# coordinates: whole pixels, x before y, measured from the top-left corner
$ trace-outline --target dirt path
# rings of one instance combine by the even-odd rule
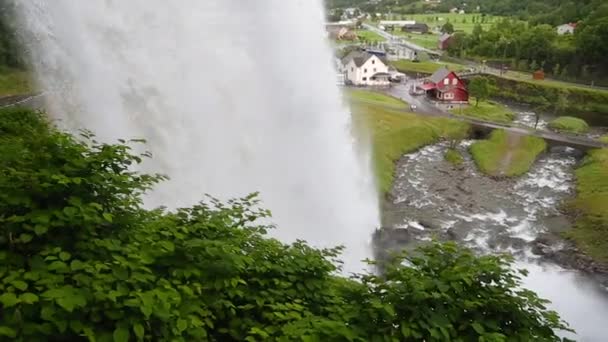
[[[507,151],[501,160],[499,164],[498,170],[498,175],[505,176],[512,162],[514,153],[514,149],[516,148],[519,143],[522,136],[513,133],[507,132]]]

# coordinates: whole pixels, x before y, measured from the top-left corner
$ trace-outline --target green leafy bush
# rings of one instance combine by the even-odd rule
[[[562,131],[578,133],[583,133],[588,131],[589,127],[587,123],[583,120],[578,118],[572,117],[565,116],[554,119],[550,122],[548,126],[552,129],[558,131]]]
[[[446,152],[444,156],[445,160],[456,166],[460,166],[464,163],[464,159],[460,152],[458,150],[450,148]]]
[[[142,209],[141,195],[164,177],[135,173],[132,167],[142,161],[125,143],[111,145],[98,143],[86,131],[80,140],[51,128],[39,113],[22,110],[0,111],[0,339],[15,341],[276,341],[378,341],[411,340],[558,341],[553,329],[565,328],[556,313],[545,310],[545,302],[533,293],[520,288],[519,273],[511,269],[510,259],[496,256],[478,257],[454,244],[426,246],[415,254],[397,257],[382,276],[368,274],[350,278],[336,276],[339,249],[316,250],[301,242],[288,245],[265,236],[268,227],[258,222],[270,214],[258,208],[255,196],[224,202],[209,198],[197,205],[172,212]]]

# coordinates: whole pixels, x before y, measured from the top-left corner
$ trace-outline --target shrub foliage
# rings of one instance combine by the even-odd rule
[[[258,222],[270,213],[258,208],[255,195],[225,202],[210,198],[192,207],[170,212],[161,209],[147,210],[142,207],[142,194],[164,177],[156,175],[146,175],[133,171],[141,159],[123,142],[113,145],[99,143],[86,131],[79,140],[50,126],[41,114],[25,110],[0,111],[0,340],[29,341],[262,341],[403,341],[407,340],[500,341],[559,340],[553,330],[566,328],[555,313],[545,309],[546,302],[519,286],[520,273],[511,269],[510,259],[496,256],[479,257],[453,244],[427,246],[415,253],[398,256],[382,275],[366,274],[349,278],[338,276],[338,249],[317,250],[300,241],[287,245],[266,236],[267,226]]]

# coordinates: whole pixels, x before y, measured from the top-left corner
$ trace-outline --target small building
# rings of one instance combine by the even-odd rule
[[[545,78],[545,74],[543,70],[538,70],[533,73],[533,79],[536,80],[544,80]]]
[[[438,49],[443,50],[447,50],[449,46],[451,43],[453,36],[452,34],[445,33],[441,35],[438,40]]]
[[[345,27],[336,26],[332,26],[326,28],[329,38],[334,40],[343,41],[354,41],[358,39],[358,37],[356,33],[353,29]]]
[[[403,26],[402,26],[401,30],[404,32],[414,33],[421,34],[425,34],[429,32],[429,27],[427,24],[423,23],[415,23],[413,24],[407,24]]]
[[[442,67],[424,81],[421,87],[432,100],[439,103],[437,104],[450,106],[456,104],[468,104],[469,94],[465,82],[454,72],[449,70],[445,67]]]
[[[358,86],[388,86],[390,83],[390,77],[388,64],[385,58],[382,54],[376,54],[365,51],[353,51],[342,59],[343,71],[345,75],[346,83]]]
[[[566,23],[568,24],[564,24],[557,26],[557,34],[559,35],[574,34],[575,30],[576,30],[577,24],[575,23]]]

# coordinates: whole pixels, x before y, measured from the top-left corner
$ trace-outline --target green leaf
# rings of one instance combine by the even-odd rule
[[[20,296],[20,301],[25,303],[28,304],[32,304],[36,302],[38,302],[39,298],[38,296],[32,293],[25,293]]]
[[[25,282],[19,280],[15,280],[10,283],[12,285],[16,288],[22,291],[24,291],[28,288],[28,284]]]
[[[5,293],[0,296],[0,302],[5,307],[3,308],[8,308],[14,306],[20,302],[14,293]]]
[[[125,327],[118,327],[114,332],[113,334],[114,342],[128,342],[130,337],[130,335],[129,330],[124,328]]]
[[[113,221],[113,215],[109,213],[103,213],[102,215],[104,219],[110,223],[114,222]]]
[[[86,301],[85,297],[80,294],[76,292],[74,292],[70,295],[65,297],[59,298],[56,300],[57,304],[69,312],[73,312],[74,308],[87,306],[86,305]]]
[[[481,335],[485,333],[485,330],[482,325],[476,322],[475,322],[471,324],[471,325],[476,332]]]
[[[71,262],[70,266],[72,270],[73,271],[77,271],[83,269],[85,266],[86,265],[82,262],[78,260],[75,260]]]
[[[188,325],[188,323],[187,321],[182,319],[178,319],[177,323],[177,327],[180,333],[187,329]]]
[[[135,323],[133,326],[133,330],[137,338],[141,340],[144,338],[144,329],[142,325],[138,323]]]
[[[36,227],[34,229],[35,234],[38,236],[40,236],[44,234],[48,231],[48,227],[46,226],[40,225],[36,225]]]
[[[16,331],[11,328],[4,326],[0,326],[0,336],[5,336],[11,338],[16,338]]]
[[[66,261],[70,259],[71,258],[71,254],[67,252],[62,252],[59,254],[59,258],[64,261]]]
[[[33,236],[29,234],[24,234],[26,233],[22,234],[21,234],[19,238],[23,243],[29,243],[33,238]]]

